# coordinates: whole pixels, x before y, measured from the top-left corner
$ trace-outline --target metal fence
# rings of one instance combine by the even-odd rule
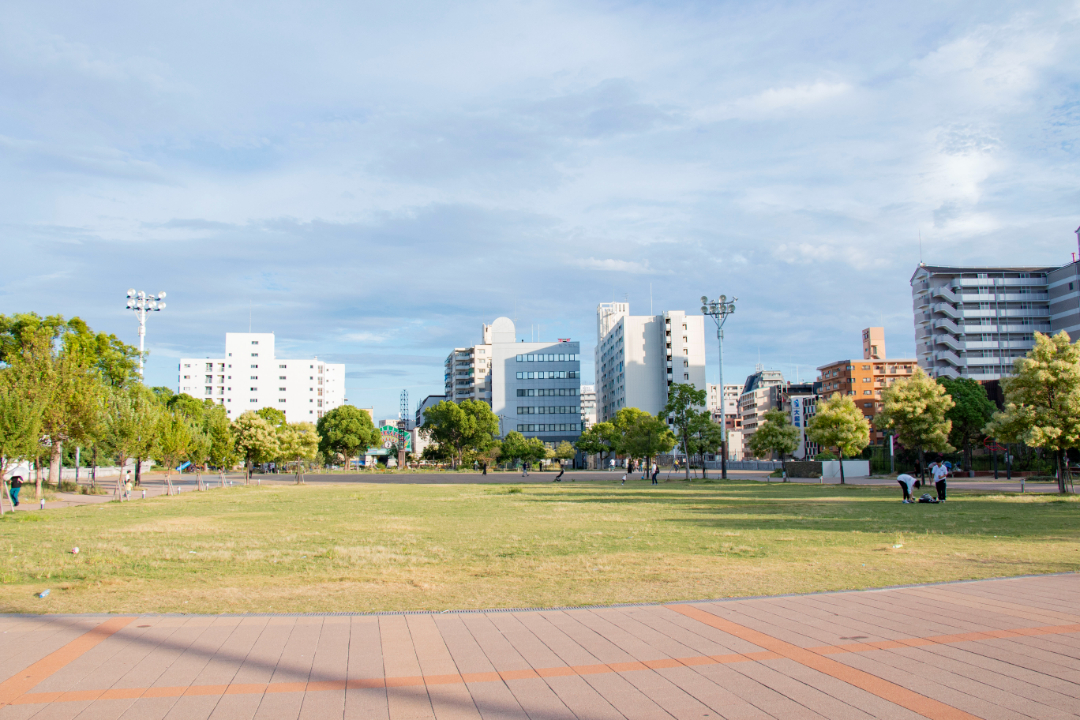
[[[780,469],[784,466],[780,461],[727,461],[727,470],[745,470],[772,471]],[[721,460],[705,461],[706,468],[712,470],[721,468]]]

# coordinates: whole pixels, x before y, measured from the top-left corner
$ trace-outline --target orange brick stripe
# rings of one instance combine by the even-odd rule
[[[114,634],[135,620],[135,617],[118,617],[109,619],[93,628],[74,640],[28,667],[0,684],[0,707],[14,703],[28,691]]]
[[[673,605],[667,607],[684,615],[794,661],[847,683],[932,720],[979,720],[976,716],[949,705],[937,701],[878,677],[828,658],[812,650],[800,647],[688,605]]]
[[[867,643],[854,643],[803,649],[688,606],[668,606],[674,610],[765,648],[771,649],[746,653],[579,666],[568,666],[496,672],[323,681],[257,684],[202,685],[144,688],[118,688],[114,689],[21,694],[9,704],[31,704],[153,697],[174,697],[204,695],[236,695],[431,686],[615,673],[790,658],[867,690],[852,679],[868,678],[870,685],[878,690],[896,688],[914,697],[904,697],[923,709],[914,711],[932,719],[955,720],[974,718],[968,714],[834,661],[828,660],[824,655],[1004,638],[1022,636],[1080,633],[1080,624],[970,633]],[[844,678],[815,666],[783,650],[791,649],[810,655],[809,659],[833,664],[844,673]],[[869,689],[873,694],[914,710],[891,696]],[[727,624],[721,628],[713,621]],[[694,613],[706,616],[703,620]],[[930,714],[943,709],[944,713]]]

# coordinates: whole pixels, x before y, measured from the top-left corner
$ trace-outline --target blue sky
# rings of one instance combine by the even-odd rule
[[[175,386],[177,357],[221,354],[227,330],[274,330],[280,353],[347,362],[349,401],[393,417],[403,387],[414,401],[442,388],[441,363],[450,347],[478,342],[481,324],[503,314],[516,319],[521,335],[540,325],[541,338],[573,337],[591,359],[597,302],[628,298],[635,313],[670,308],[697,311],[700,295],[740,297],[726,334],[726,377],[740,381],[757,362],[806,379],[816,366],[859,353],[861,327],[884,324],[890,356],[914,352],[909,278],[920,257],[937,264],[1064,264],[1075,249],[1080,211],[1080,2],[753,3],[737,2],[175,3],[43,3],[8,0],[0,27],[0,248],[0,311],[75,314],[134,343],[136,319],[122,308],[127,287],[169,292],[168,308],[148,322],[148,382]]]

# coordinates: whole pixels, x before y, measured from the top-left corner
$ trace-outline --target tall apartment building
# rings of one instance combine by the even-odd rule
[[[739,399],[743,386],[738,384],[725,384],[723,393],[725,414],[729,418],[738,415]],[[713,414],[714,420],[719,421],[721,411],[719,385],[707,383],[707,409]]]
[[[659,315],[645,316],[630,316],[628,303],[601,303],[597,309],[597,344],[595,352],[595,362],[598,421],[611,421],[622,407],[634,407],[659,416],[667,402],[668,388],[674,383],[689,383],[702,390],[706,390],[705,371],[704,316],[688,315],[682,311],[669,311]]]
[[[329,411],[345,403],[345,365],[327,363],[316,359],[280,359],[275,355],[275,337],[273,333],[226,333],[225,358],[181,358],[178,367],[178,392],[186,393],[200,399],[210,399],[225,406],[228,415],[235,419],[245,411],[273,407],[285,413],[288,422],[315,421]]]
[[[444,395],[429,395],[418,403],[415,415],[415,422],[414,427],[421,427],[425,421],[425,413],[427,409],[434,406],[448,398]]]
[[[784,386],[785,381],[781,372],[773,370],[766,370],[759,364],[754,373],[747,377],[739,396],[739,416],[741,420],[744,440],[748,440],[751,435],[755,432],[760,423],[764,421],[764,415],[767,411],[778,407],[776,395],[772,388]]]
[[[821,398],[826,399],[838,394],[851,396],[856,405],[872,425],[871,442],[884,442],[884,432],[874,425],[875,416],[882,410],[881,391],[899,380],[911,376],[917,364],[916,359],[892,359],[872,357],[873,353],[864,342],[864,357],[860,360],[855,359],[839,360],[818,368]],[[878,331],[884,349],[884,337],[882,328],[872,328],[863,331],[864,341],[869,332]]]
[[[996,380],[1010,373],[1015,359],[1023,356],[1034,346],[1034,332],[1052,332],[1054,323],[1050,312],[1049,277],[1054,272],[1056,279],[1055,294],[1057,307],[1066,306],[1070,272],[1057,272],[1067,268],[1027,267],[974,267],[962,268],[920,265],[911,278],[918,364],[932,377],[963,377],[981,381]],[[1063,323],[1073,321],[1067,311],[1058,316]]]
[[[595,385],[581,385],[580,390],[580,399],[582,430],[586,430],[595,425],[597,421],[596,404],[596,396]]]
[[[491,405],[491,373],[492,363],[490,326],[483,325],[483,343],[474,346],[455,348],[447,357],[444,363],[444,376],[445,398],[457,402],[468,400],[482,400]]]

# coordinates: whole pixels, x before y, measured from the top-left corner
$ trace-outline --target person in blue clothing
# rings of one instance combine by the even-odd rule
[[[15,507],[20,506],[19,497],[23,484],[23,480],[22,476],[16,475],[11,477],[9,491],[12,502]]]

